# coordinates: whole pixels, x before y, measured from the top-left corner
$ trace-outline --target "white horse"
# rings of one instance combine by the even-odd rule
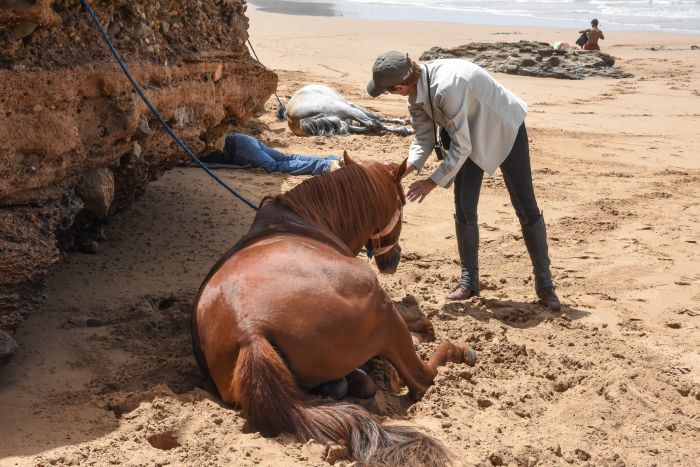
[[[326,86],[317,84],[311,84],[303,87],[292,96],[286,107],[286,115],[289,127],[296,136],[348,135],[352,133],[375,132],[392,132],[405,136],[413,133],[413,129],[407,126],[407,121],[402,119],[385,117],[367,110],[346,100],[336,91]],[[383,122],[400,124],[400,126],[387,126]]]

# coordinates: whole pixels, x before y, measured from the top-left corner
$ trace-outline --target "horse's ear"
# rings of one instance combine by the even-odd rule
[[[347,152],[344,149],[343,156],[344,165],[347,166],[351,165],[356,164],[356,162],[350,158],[350,157]]]
[[[399,183],[402,179],[406,172],[407,164],[407,158],[405,158],[401,164],[396,170],[394,174],[394,178],[397,183]]]

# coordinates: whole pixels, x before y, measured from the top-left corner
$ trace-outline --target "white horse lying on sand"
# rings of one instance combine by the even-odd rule
[[[348,135],[352,133],[375,132],[392,132],[405,136],[413,133],[413,129],[407,126],[407,121],[402,119],[385,117],[367,110],[348,101],[337,92],[327,86],[316,84],[311,84],[303,87],[294,94],[286,105],[286,116],[290,130],[298,136]],[[392,126],[386,125],[382,122],[400,124],[400,126]]]

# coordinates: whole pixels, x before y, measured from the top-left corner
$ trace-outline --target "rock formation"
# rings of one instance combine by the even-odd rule
[[[419,59],[424,61],[442,58],[464,58],[490,71],[528,76],[557,78],[564,79],[582,79],[588,76],[605,76],[615,78],[629,78],[634,76],[614,66],[616,60],[608,54],[597,51],[587,51],[571,48],[565,49],[559,48],[555,49],[546,42],[525,41],[518,42],[472,43],[448,49],[434,47],[423,53]]]
[[[123,208],[144,192],[147,182],[187,158],[163,130],[122,73],[78,0],[0,0],[0,330],[12,332],[41,296],[41,277],[60,257],[60,249],[94,250],[99,220]],[[164,118],[195,152],[201,151],[229,123],[244,121],[262,111],[264,103],[276,89],[277,75],[254,61],[246,47],[248,21],[245,0],[203,0],[188,2],[169,0],[91,0],[91,4],[135,78]],[[0,346],[0,352],[14,347],[8,343]],[[8,342],[7,337],[0,334],[0,342]]]

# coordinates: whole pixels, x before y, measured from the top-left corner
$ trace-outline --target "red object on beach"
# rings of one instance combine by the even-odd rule
[[[597,44],[593,44],[586,43],[583,47],[584,50],[595,50],[599,51],[600,49],[600,48]]]

